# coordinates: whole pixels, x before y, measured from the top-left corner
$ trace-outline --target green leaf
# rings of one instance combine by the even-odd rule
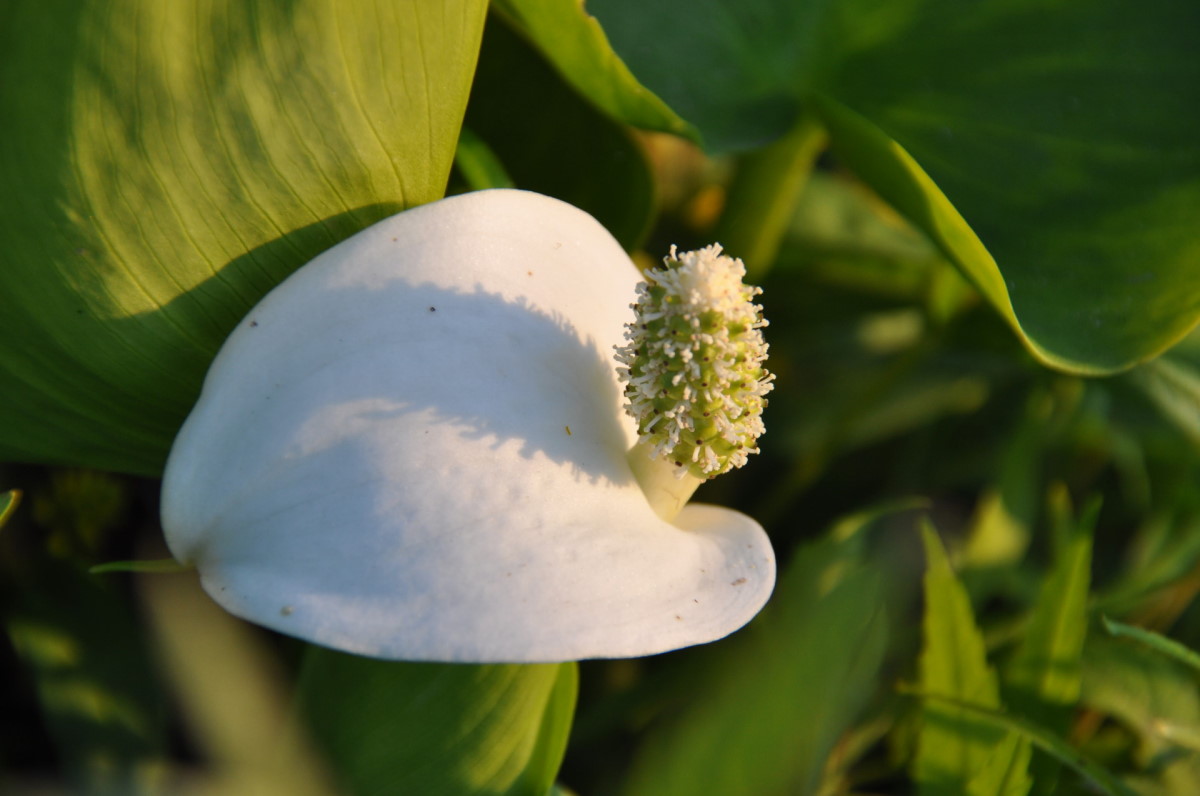
[[[281,665],[280,652],[290,655],[299,649],[298,643],[274,638],[223,610],[203,592],[198,576],[160,577],[133,577],[143,631],[149,631],[160,672],[170,693],[171,718],[185,722],[189,748],[203,763],[201,782],[229,794],[287,794],[291,796],[336,796],[330,773],[297,720],[294,697],[294,676]],[[166,781],[118,791],[124,795],[177,790],[172,785],[180,769],[170,764],[161,767]],[[112,584],[111,579],[92,579],[93,583]]]
[[[1145,645],[1098,634],[1089,638],[1084,655],[1084,673],[1081,705],[1108,715],[1136,735],[1137,742],[1133,749],[1133,764],[1167,783],[1174,781],[1181,786],[1194,785],[1198,769],[1195,754],[1180,753],[1191,746],[1190,740],[1200,736],[1200,691],[1196,686],[1196,674],[1194,668]],[[1169,792],[1187,793],[1190,788],[1182,787]]]
[[[1058,736],[1035,724],[1007,714],[999,710],[986,708],[975,704],[933,694],[909,691],[914,695],[955,710],[996,731],[1017,734],[1022,740],[1035,746],[1074,770],[1102,792],[1111,796],[1135,796],[1133,791],[1107,770],[1080,754],[1068,743]]]
[[[1029,791],[1033,783],[1028,771],[1032,748],[1026,739],[1016,733],[1009,733],[1003,742],[996,746],[984,766],[968,783],[966,789],[967,796],[1025,796]]]
[[[692,125],[682,119],[657,96],[640,84],[612,48],[602,28],[578,0],[497,0],[496,7],[537,46],[563,77],[581,94],[614,119],[643,129],[663,131],[698,140],[698,133]]]
[[[400,209],[439,198],[444,190],[478,49],[485,5],[481,0],[451,0],[433,13],[422,0],[298,0],[291,2],[72,0],[54,5],[18,0],[0,9],[0,183],[11,187],[0,196],[0,340],[0,458],[74,463],[156,474],[219,344],[255,301],[298,266],[345,237]]]
[[[817,266],[816,259],[855,256],[873,257],[884,261],[886,267],[881,269],[880,280],[909,265],[916,264],[924,267],[920,270],[921,281],[927,279],[926,271],[941,261],[939,253],[924,235],[899,216],[862,183],[843,172],[818,171],[814,172],[806,183],[790,221],[786,237],[785,260],[794,265],[810,268]]]
[[[1067,717],[1062,711],[1077,702],[1081,685],[1081,657],[1087,633],[1087,609],[1092,553],[1091,525],[1085,523],[1080,525],[1057,555],[1054,567],[1043,582],[1026,631],[1014,656],[1005,670],[1005,686],[1012,691],[1012,704],[1022,707],[1022,713],[1038,717],[1043,724],[1065,730]]]
[[[91,574],[128,573],[161,574],[171,574],[194,570],[193,565],[183,564],[173,559],[117,561],[109,562],[91,567],[87,570]]]
[[[828,127],[837,156],[932,238],[990,300],[1034,354],[1049,366],[1089,374],[1116,372],[1153,357],[1180,339],[1200,319],[1200,241],[1194,233],[1194,209],[1200,202],[1200,150],[1191,134],[1200,119],[1200,60],[1194,58],[1191,32],[1200,24],[1200,8],[1180,3],[1142,7],[1119,0],[1064,0],[964,5],[948,0],[826,0],[798,4],[784,0],[680,0],[648,4],[635,0],[592,0],[588,5],[634,73],[684,117],[695,123],[714,151],[758,147],[785,134],[801,113],[816,112]]]
[[[22,493],[18,490],[12,489],[0,495],[0,528],[2,528],[15,511],[20,502]]]
[[[645,234],[655,209],[653,181],[644,157],[627,130],[581,99],[531,47],[494,14],[488,21],[464,124],[491,149],[517,187],[553,196],[593,214],[629,251],[636,247]]]
[[[70,790],[83,793],[128,793],[166,753],[168,739],[166,697],[159,684],[153,656],[139,622],[140,616],[127,591],[82,574],[75,566],[45,559],[26,563],[7,583],[2,627],[32,687],[62,772],[71,783]]]
[[[769,146],[743,156],[739,161],[735,177],[729,185],[724,210],[713,236],[721,241],[727,250],[747,263],[748,278],[758,283],[777,257],[789,225],[817,158],[826,145],[825,131],[814,119],[804,118],[787,134]]]
[[[1141,606],[1149,596],[1178,582],[1194,570],[1200,559],[1200,518],[1185,514],[1178,518],[1161,511],[1153,514],[1139,528],[1123,558],[1124,562],[1120,576],[1112,580],[1104,591],[1093,595],[1092,608],[1094,612],[1128,613]]]
[[[461,131],[455,156],[455,167],[465,180],[471,191],[495,188],[514,188],[515,184],[494,152],[481,138],[465,126]]]
[[[955,575],[935,531],[928,524],[921,530],[928,565],[924,579],[925,612],[922,624],[923,646],[919,660],[920,693],[946,698],[924,702],[912,775],[919,785],[921,794],[957,794],[978,777],[997,777],[1015,767],[1017,757],[1029,755],[1019,744],[1011,744],[993,722],[982,721],[972,712],[959,708],[958,702],[993,709],[1001,707],[996,675],[987,663],[983,638],[975,623],[967,593]],[[1011,749],[1012,763],[998,758],[1000,747]]]
[[[813,792],[832,748],[870,696],[882,661],[887,638],[883,567],[866,557],[863,547],[864,528],[876,518],[861,514],[837,526],[823,538],[800,549],[781,577],[770,605],[753,625],[716,649],[707,676],[691,689],[696,696],[681,715],[652,735],[636,760],[624,793],[628,796],[689,796],[702,793],[763,796]]]
[[[1130,625],[1125,624],[1103,617],[1104,628],[1114,637],[1127,637],[1139,642],[1157,651],[1194,669],[1200,674],[1200,654],[1184,645],[1160,634]]]
[[[373,660],[311,647],[298,685],[301,707],[313,734],[349,793],[359,796],[367,794],[417,793],[430,796],[469,794],[544,796],[554,782],[564,751],[574,709],[578,677],[576,664],[518,665],[468,665],[404,663]]]
[[[1030,395],[1023,412],[1008,435],[1005,447],[999,458],[995,484],[984,491],[976,508],[964,554],[964,566],[1000,568],[1017,564],[1026,553],[1037,515],[1039,496],[1041,463],[1046,445],[1047,425],[1053,406],[1052,396],[1040,390]]]
[[[792,127],[800,109],[799,98],[822,45],[832,49],[838,42],[823,41],[823,35],[842,32],[823,28],[823,18],[834,3],[828,0],[800,3],[776,0],[669,0],[646,4],[632,0],[588,0],[588,9],[601,23],[614,49],[636,76],[685,119],[696,125],[709,151],[722,152],[755,148],[780,137]]]
[[[1195,446],[1200,447],[1200,370],[1189,361],[1168,355],[1142,365],[1130,372],[1129,377],[1146,395],[1165,417],[1171,421]]]

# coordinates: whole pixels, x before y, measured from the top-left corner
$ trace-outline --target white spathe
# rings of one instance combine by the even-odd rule
[[[275,630],[345,651],[392,659],[462,662],[545,662],[651,654],[721,638],[753,618],[774,588],[775,564],[769,541],[755,520],[714,506],[688,505],[671,524],[658,517],[632,473],[625,454],[637,439],[632,420],[624,415],[612,350],[621,343],[640,274],[615,240],[590,215],[557,200],[522,191],[492,190],[450,198],[385,219],[320,255],[273,290],[230,335],[208,373],[200,399],[174,442],[165,475],[161,518],[173,556],[197,567],[205,590],[230,612]]]

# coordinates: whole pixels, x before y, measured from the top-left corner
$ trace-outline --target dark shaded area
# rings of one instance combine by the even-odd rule
[[[653,219],[655,189],[643,154],[627,128],[612,121],[576,94],[529,44],[511,30],[495,12],[489,16],[464,126],[482,138],[502,161],[516,187],[550,195],[570,203],[594,215],[629,252],[639,246]]]

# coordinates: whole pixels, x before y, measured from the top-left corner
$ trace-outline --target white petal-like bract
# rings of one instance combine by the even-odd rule
[[[712,506],[687,506],[672,524],[656,516],[625,459],[637,434],[625,414],[613,359],[641,275],[614,239],[589,215],[557,200],[521,191],[495,190],[449,198],[386,219],[322,254],[273,290],[237,327],[211,366],[200,399],[175,441],[164,478],[162,515],[167,541],[176,559],[196,565],[207,593],[235,615],[289,634],[345,651],[392,659],[473,662],[544,662],[651,654],[721,638],[751,619],[769,597],[775,574],[774,556],[762,528],[743,514]]]

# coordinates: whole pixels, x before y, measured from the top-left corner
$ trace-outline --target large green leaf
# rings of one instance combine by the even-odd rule
[[[1195,208],[1200,205],[1200,151],[1193,134],[1200,119],[1200,59],[1195,59],[1192,33],[1200,23],[1200,7],[1182,2],[1143,6],[1117,0],[1073,0],[961,3],[944,0],[814,0],[711,0],[644,4],[637,0],[593,0],[588,4],[635,75],[695,125],[713,149],[750,148],[779,137],[803,114],[815,114],[828,126],[834,148],[842,160],[933,238],[990,299],[1036,355],[1052,366],[1087,373],[1114,372],[1153,356],[1179,340],[1200,316],[1200,238],[1194,235]]]
[[[302,711],[348,794],[421,794],[425,796],[544,796],[552,786],[564,753],[574,709],[578,681],[577,664],[517,665],[470,665],[399,663],[362,658],[315,647],[309,650],[299,687]]]
[[[683,714],[652,736],[637,760],[625,793],[640,796],[689,796],[700,793],[756,795],[814,793],[831,750],[871,695],[871,686],[882,662],[887,638],[883,568],[864,553],[865,526],[877,517],[863,514],[844,521],[823,538],[802,548],[782,575],[770,605],[754,625],[728,642],[696,689],[697,697]]]
[[[386,215],[439,197],[444,190],[480,40],[485,4],[480,0],[450,0],[434,9],[420,0],[297,0],[290,2],[71,0],[52,5],[20,0],[0,8],[0,184],[0,232],[5,242],[0,267],[0,458],[69,462],[147,473],[156,472],[219,344],[252,304],[291,271],[331,245]]]

